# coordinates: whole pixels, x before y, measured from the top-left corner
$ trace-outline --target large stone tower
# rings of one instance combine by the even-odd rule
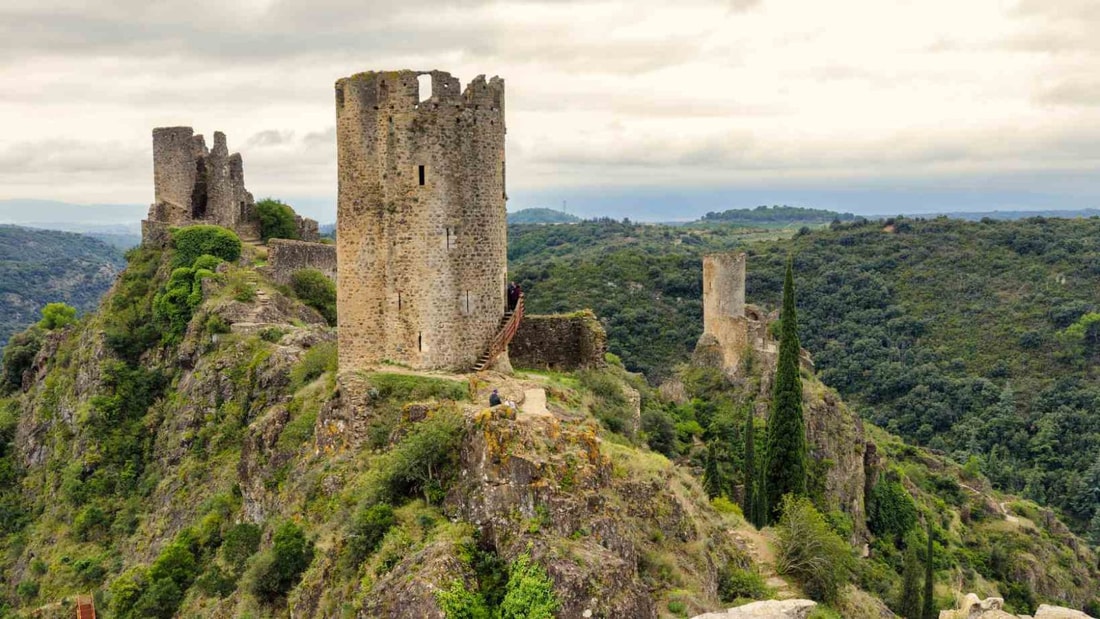
[[[420,369],[470,369],[494,338],[505,314],[507,257],[506,232],[504,85],[500,78],[476,77],[463,92],[459,80],[442,71],[365,72],[336,82],[339,191],[337,228],[339,344],[340,368],[368,368],[389,360]],[[431,76],[431,94],[419,92],[421,76]]]
[[[229,154],[224,133],[215,131],[213,149],[208,149],[202,135],[196,135],[191,127],[162,127],[153,130],[153,144],[155,200],[143,225],[143,235],[146,242],[164,243],[168,228],[203,223],[213,224],[232,229],[244,240],[255,241],[260,239],[260,222],[252,194],[245,189],[242,157],[239,153]]]

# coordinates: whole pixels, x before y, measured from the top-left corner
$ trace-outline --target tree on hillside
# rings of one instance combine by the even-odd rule
[[[712,443],[707,450],[707,457],[704,471],[703,484],[704,489],[710,498],[714,498],[725,494],[723,481],[719,469],[716,445]]]
[[[294,210],[288,205],[276,199],[267,198],[256,203],[256,207],[258,212],[261,224],[261,236],[264,243],[273,238],[296,240],[299,236]]]
[[[923,599],[923,609],[921,615],[921,619],[937,619],[939,612],[935,609],[934,596],[934,573],[933,550],[933,542],[931,522],[930,519],[927,525],[927,545],[926,554],[925,577]]]
[[[757,486],[757,474],[755,464],[755,444],[754,417],[751,407],[746,412],[746,418],[744,432],[745,449],[744,454],[744,490],[742,506],[743,513],[752,525],[758,528],[762,525],[758,507]]]
[[[807,491],[807,449],[802,406],[802,389],[800,373],[800,348],[793,282],[793,258],[789,258],[785,277],[778,362],[773,389],[772,405],[768,423],[766,461],[764,483],[768,508],[767,518],[773,522],[778,518],[781,501],[784,495],[805,496]]]
[[[901,597],[899,601],[898,614],[906,619],[922,619],[921,576],[921,567],[917,549],[919,544],[915,535],[910,537],[905,556]]]

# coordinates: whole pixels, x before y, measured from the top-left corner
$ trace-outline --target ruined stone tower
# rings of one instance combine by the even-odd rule
[[[703,269],[704,332],[697,343],[693,358],[693,364],[719,368],[732,376],[741,373],[741,364],[747,355],[752,354],[755,359],[766,366],[774,367],[778,356],[778,346],[768,329],[769,323],[779,318],[778,311],[767,313],[759,307],[745,303],[746,254],[738,252],[704,255]],[[813,371],[813,360],[804,348],[801,352],[801,363],[808,371]]]
[[[153,130],[155,200],[143,225],[143,237],[147,243],[164,243],[167,228],[203,223],[213,224],[232,229],[244,240],[255,241],[260,239],[260,222],[252,195],[244,187],[242,158],[239,153],[229,154],[224,133],[214,132],[214,149],[208,149],[202,135],[195,135],[191,127],[162,127]]]
[[[336,82],[339,189],[337,235],[338,272],[339,356],[341,369],[371,367],[388,360],[421,369],[470,369],[496,336],[505,312],[507,259],[506,232],[504,85],[500,78],[476,77],[463,91],[458,79],[443,71],[418,71],[364,72]],[[419,79],[430,76],[431,92],[421,92]]]

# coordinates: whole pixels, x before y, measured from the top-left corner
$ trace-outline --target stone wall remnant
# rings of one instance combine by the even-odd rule
[[[605,329],[591,310],[584,310],[575,313],[560,315],[526,315],[509,347],[509,357],[513,366],[519,368],[564,371],[599,368],[606,366],[607,336]]]
[[[403,71],[364,72],[337,81],[335,87],[339,181],[337,236],[339,340],[340,369],[370,368],[388,360],[419,369],[470,369],[498,332],[504,315],[507,260],[506,247],[504,81],[479,75],[463,90],[458,79],[443,71]],[[419,77],[431,76],[431,93],[420,93]]]
[[[288,285],[294,273],[307,269],[317,269],[335,282],[337,278],[337,259],[336,246],[332,244],[310,242],[282,239],[269,239],[268,244],[268,256],[265,271],[272,280],[283,285]]]

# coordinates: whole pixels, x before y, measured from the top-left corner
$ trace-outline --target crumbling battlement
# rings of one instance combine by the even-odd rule
[[[607,338],[605,330],[591,309],[563,315],[526,315],[509,347],[509,357],[514,367],[521,368],[564,371],[599,368],[606,366]]]
[[[272,280],[284,285],[289,284],[292,276],[296,272],[307,269],[316,269],[335,281],[337,277],[337,254],[335,245],[282,239],[271,239],[268,243],[268,256],[265,271]]]
[[[341,369],[368,368],[388,360],[420,369],[467,369],[473,366],[499,330],[504,313],[507,264],[503,79],[476,77],[463,92],[457,79],[445,72],[390,71],[361,73],[336,82],[339,191],[337,228],[339,343]],[[420,92],[420,77],[431,78],[431,96]]]
[[[229,154],[224,133],[215,132],[213,149],[208,149],[202,135],[196,135],[191,127],[162,127],[153,130],[153,147],[155,200],[143,225],[143,240],[148,244],[163,244],[167,238],[167,228],[204,223],[222,226],[234,230],[243,240],[256,241],[260,239],[260,222],[252,194],[245,189],[242,158],[239,153]]]

